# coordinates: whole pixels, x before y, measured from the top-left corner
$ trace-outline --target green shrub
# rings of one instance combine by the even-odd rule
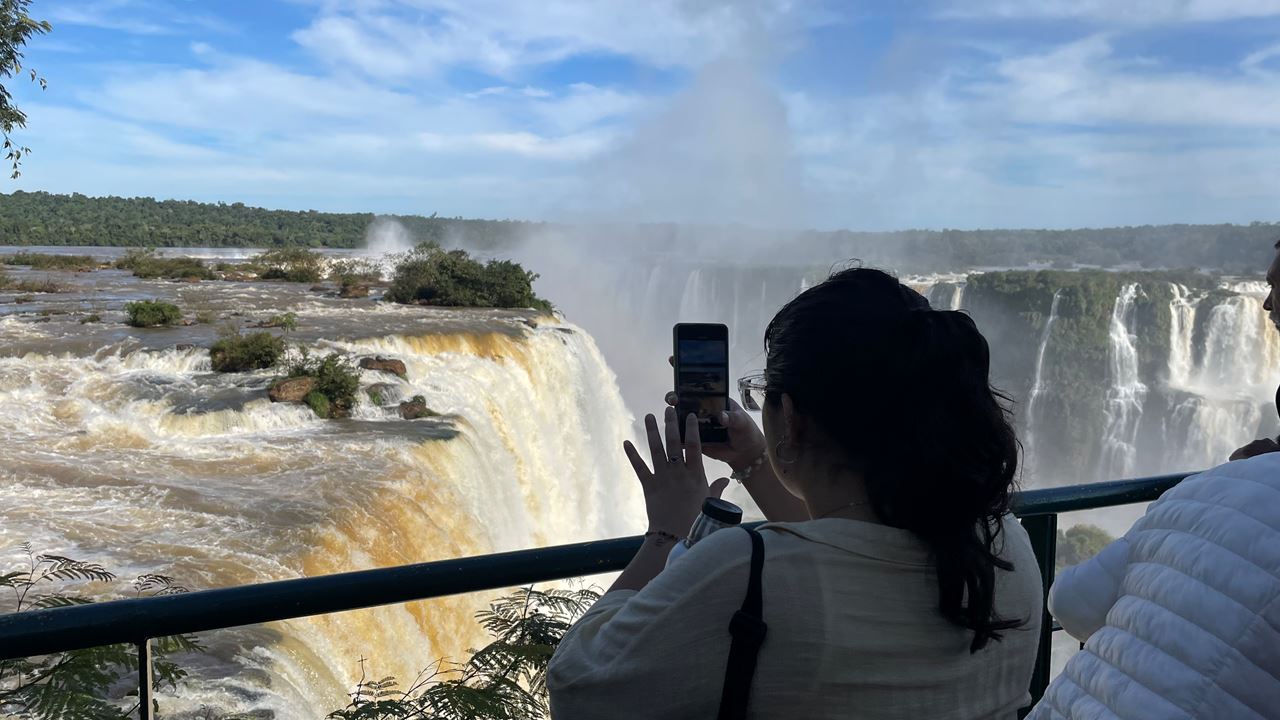
[[[0,263],[7,265],[29,266],[33,269],[42,270],[89,271],[98,268],[98,262],[88,255],[66,255],[22,252],[0,258]]]
[[[335,261],[329,266],[328,279],[343,286],[378,283],[382,278],[382,272],[380,266],[374,261],[361,258],[350,258]]]
[[[328,398],[322,393],[317,390],[308,393],[304,399],[304,403],[310,407],[317,416],[322,418],[326,418],[330,417],[330,403]]]
[[[400,303],[463,307],[534,308],[547,312],[552,310],[551,303],[533,294],[532,283],[539,277],[513,261],[497,260],[481,263],[462,250],[446,251],[433,243],[424,243],[405,255],[396,266],[390,287],[384,296],[387,300]]]
[[[1057,539],[1056,565],[1059,570],[1078,564],[1092,558],[1115,539],[1104,530],[1094,525],[1080,524],[1064,530],[1058,530]]]
[[[98,313],[94,313],[87,316],[80,321],[81,324],[96,323],[101,322],[101,317]]]
[[[213,370],[219,372],[240,372],[273,367],[284,353],[284,343],[282,339],[264,331],[243,335],[226,336],[214,343],[210,348],[210,357]]]
[[[356,394],[359,388],[359,369],[336,352],[321,358],[313,357],[304,350],[286,363],[286,373],[288,377],[312,377],[316,379],[315,393],[323,395],[327,401],[326,412],[321,417],[346,417],[356,403]],[[308,399],[303,400],[315,410],[315,405]]]
[[[370,401],[375,405],[382,406],[385,399],[381,392],[373,389],[369,389],[366,394]]]
[[[291,312],[286,313],[273,316],[266,321],[259,324],[259,327],[270,328],[281,328],[286,332],[290,332],[297,329],[297,317],[295,313]]]
[[[199,259],[182,257],[172,258],[162,257],[151,248],[143,250],[131,250],[114,264],[116,268],[132,270],[134,276],[144,279],[164,278],[169,279],[186,279],[195,278],[209,281],[217,276]]]
[[[265,251],[254,258],[253,263],[260,268],[260,276],[264,279],[278,279],[292,282],[315,283],[320,281],[324,274],[324,259],[322,255],[302,247],[287,247]]]
[[[24,293],[51,293],[62,292],[65,288],[47,277],[41,280],[29,278],[16,279],[6,273],[0,272],[0,290]]]
[[[181,321],[182,313],[178,307],[170,303],[158,300],[145,300],[126,304],[125,309],[128,324],[135,327],[169,326]]]

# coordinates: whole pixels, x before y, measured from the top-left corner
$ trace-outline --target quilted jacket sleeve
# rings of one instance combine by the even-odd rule
[[[1063,570],[1053,582],[1048,601],[1049,610],[1067,632],[1082,642],[1104,625],[1107,614],[1118,598],[1122,579],[1128,562],[1129,542],[1128,538],[1121,538],[1108,545],[1095,557],[1083,563]]]

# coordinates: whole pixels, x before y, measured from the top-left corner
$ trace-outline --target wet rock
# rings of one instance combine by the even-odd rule
[[[368,297],[370,290],[369,285],[358,284],[342,285],[339,294],[340,298],[361,298]]]
[[[366,388],[366,393],[372,403],[379,406],[386,405],[388,401],[394,397],[398,389],[396,385],[389,383],[376,383]]]
[[[316,378],[304,376],[303,377],[287,378],[276,382],[269,389],[269,397],[272,402],[302,402],[316,387]]]
[[[409,420],[413,420],[428,417],[435,417],[440,414],[427,407],[425,399],[422,395],[418,395],[407,401],[399,403],[399,412],[402,418]]]
[[[191,343],[180,343],[175,345],[175,351],[187,351],[195,349],[195,345]]]
[[[324,292],[328,290],[327,286],[320,284],[315,284],[308,289],[312,292]]]
[[[362,358],[359,362],[359,367],[363,369],[387,372],[395,374],[403,378],[407,376],[407,370],[405,365],[401,360],[385,358],[381,356],[371,358]]]

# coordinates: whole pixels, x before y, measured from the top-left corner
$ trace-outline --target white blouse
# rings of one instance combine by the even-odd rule
[[[1041,578],[1026,534],[1011,515],[1003,521],[1001,557],[1014,563],[1013,572],[997,571],[996,606],[1000,616],[1028,621],[973,655],[969,651],[971,633],[946,621],[937,610],[937,584],[926,546],[908,531],[860,521],[831,519],[765,525],[764,616],[768,629],[753,684],[749,710],[750,718],[925,718],[944,719],[1011,718],[1030,701],[1028,689],[1037,647],[1042,608]],[[553,719],[564,720],[632,717],[710,720],[717,714],[730,642],[728,622],[744,598],[749,574],[750,542],[745,531],[730,528],[707,537],[640,591],[608,592],[565,636],[550,663],[548,681]]]

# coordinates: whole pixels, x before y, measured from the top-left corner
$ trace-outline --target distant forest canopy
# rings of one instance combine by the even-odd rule
[[[298,246],[340,248],[364,247],[366,233],[376,214],[273,210],[230,204],[144,198],[90,197],[76,193],[70,195],[16,191],[8,195],[0,194],[0,245],[194,247],[271,247]],[[457,236],[479,247],[496,247],[510,242],[521,228],[537,227],[537,223],[501,220],[476,220],[415,216],[386,216],[398,220],[418,242],[432,240],[443,243]]]
[[[1260,274],[1271,259],[1273,245],[1280,236],[1280,223],[1255,222],[1248,225],[1152,225],[1100,229],[910,230],[888,232],[808,231],[797,234],[721,227],[705,233],[731,245],[735,236],[756,247],[787,247],[789,258],[826,262],[833,258],[857,258],[871,264],[921,272],[1041,265],[1068,267],[1202,268],[1234,273]],[[0,197],[0,245],[204,247],[266,247],[299,246],[341,248],[362,247],[375,214],[272,210],[222,203],[69,195],[17,191]],[[660,252],[679,252],[682,245],[703,236],[702,230],[659,224],[632,226],[623,232],[614,227],[570,227],[525,221],[406,216],[386,216],[401,222],[413,239],[492,252],[513,246],[532,231],[563,229],[579,241],[597,245],[607,235]],[[763,253],[764,262],[774,253]]]

